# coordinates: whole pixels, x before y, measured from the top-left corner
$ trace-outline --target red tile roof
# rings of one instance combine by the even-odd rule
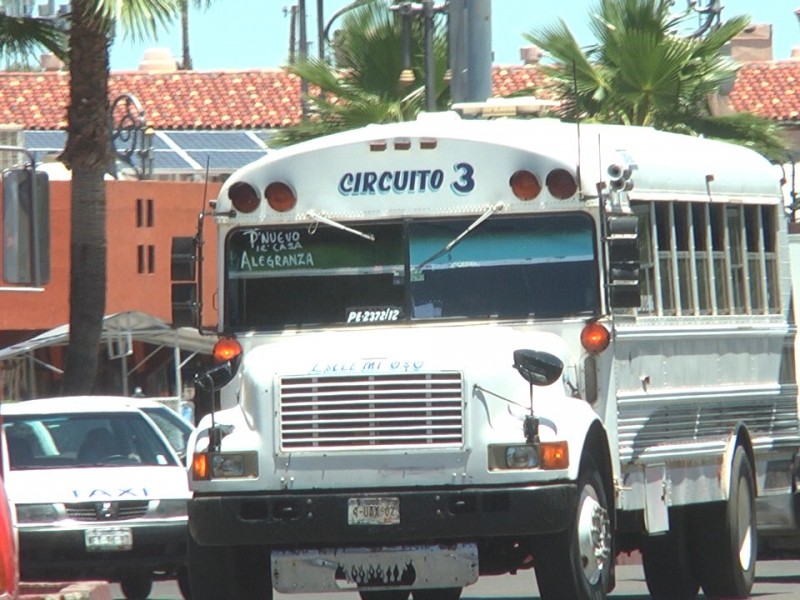
[[[204,72],[184,71],[169,73],[117,72],[110,75],[109,96],[112,101],[121,94],[129,93],[135,96],[142,104],[148,124],[157,129],[244,129],[281,127],[297,122],[301,116],[299,79],[280,69],[265,70]],[[53,130],[66,128],[66,109],[69,98],[69,75],[65,72],[16,73],[2,72],[0,76],[0,123],[22,125],[27,129]]]
[[[242,71],[182,71],[170,73],[116,72],[110,75],[110,99],[127,92],[133,95],[142,103],[148,124],[157,129],[251,129],[276,128],[297,123],[301,117],[300,96],[300,79],[280,69]],[[69,90],[69,75],[65,72],[16,73],[0,71],[0,124],[18,124],[27,129],[53,130],[66,128],[66,112]],[[751,111],[779,121],[791,122],[800,120],[800,61],[787,60],[751,63],[741,67],[730,97],[732,106],[739,111]],[[494,66],[492,82],[494,96],[503,96],[523,89],[542,99],[555,99],[554,89],[538,66]]]
[[[752,112],[780,122],[800,122],[800,60],[783,60],[748,63],[739,69],[730,97],[732,108],[739,112]]]

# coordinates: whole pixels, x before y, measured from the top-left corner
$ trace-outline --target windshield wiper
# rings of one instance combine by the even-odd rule
[[[426,265],[446,254],[456,246],[468,235],[482,223],[494,214],[503,210],[506,206],[501,202],[492,206],[481,215],[460,234],[438,251],[415,267],[415,271],[420,271]]]
[[[375,241],[375,236],[372,234],[362,232],[346,226],[333,220],[323,216],[313,211],[308,211],[305,216],[314,220],[315,224],[309,227],[309,233],[313,235],[315,232],[318,224],[323,223],[333,227],[371,241]]]

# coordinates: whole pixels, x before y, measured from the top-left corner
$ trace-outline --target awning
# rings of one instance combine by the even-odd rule
[[[203,354],[211,354],[216,340],[215,336],[201,334],[195,329],[185,327],[173,328],[162,320],[142,312],[130,311],[106,316],[103,320],[103,327],[101,335],[101,343],[105,342],[111,347],[125,345],[132,341],[141,341],[156,345],[166,346]],[[0,349],[0,361],[18,357],[44,347],[66,345],[69,341],[69,325],[62,325],[22,342]]]

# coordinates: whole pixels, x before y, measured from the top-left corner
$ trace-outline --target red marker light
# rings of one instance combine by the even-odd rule
[[[513,192],[516,197],[522,200],[531,200],[535,198],[540,194],[542,187],[538,178],[532,172],[525,170],[519,170],[511,176],[509,183]]]
[[[233,338],[220,338],[215,345],[213,349],[213,356],[218,363],[229,361],[239,356],[242,352],[242,348],[239,342]]]
[[[586,325],[581,332],[580,338],[582,346],[589,352],[596,354],[601,352],[607,348],[610,342],[610,334],[607,328],[603,325],[597,322],[593,322]]]
[[[297,199],[292,189],[287,184],[280,182],[273,182],[266,187],[265,194],[268,203],[271,208],[278,212],[285,212],[292,209],[296,205]]]
[[[228,196],[236,210],[242,213],[250,213],[255,211],[260,204],[260,198],[254,187],[245,182],[235,182],[228,190]]]

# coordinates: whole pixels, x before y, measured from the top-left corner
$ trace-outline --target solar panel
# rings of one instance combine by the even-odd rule
[[[204,167],[207,163],[211,171],[219,171],[220,169],[229,170],[234,170],[246,165],[264,156],[267,152],[266,150],[244,151],[234,151],[228,150],[224,151],[202,150],[188,152],[189,156]]]
[[[164,133],[180,147],[187,150],[204,150],[208,149],[231,150],[259,149],[264,147],[246,131],[171,131]]]
[[[248,131],[239,130],[221,131],[176,131],[157,131],[150,137],[154,171],[160,174],[168,174],[172,171],[181,173],[192,172],[204,172],[207,164],[212,171],[233,171],[265,155],[267,151],[265,140],[272,136],[271,132],[258,130]],[[66,131],[58,131],[26,130],[23,137],[25,146],[40,162],[47,155],[59,154],[63,149],[67,139]],[[131,155],[131,160],[137,167],[141,164],[140,149],[136,148]],[[119,139],[114,141],[118,151],[130,150],[130,144]]]

